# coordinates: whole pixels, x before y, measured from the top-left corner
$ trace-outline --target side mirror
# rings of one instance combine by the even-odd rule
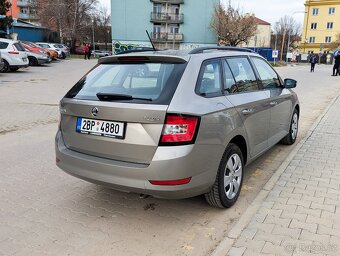
[[[293,79],[284,79],[284,85],[283,83],[284,88],[289,88],[287,89],[291,88],[295,88],[297,85],[297,81]]]

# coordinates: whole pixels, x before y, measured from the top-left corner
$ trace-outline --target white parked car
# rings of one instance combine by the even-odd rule
[[[0,70],[1,72],[16,71],[20,68],[28,67],[29,62],[27,54],[24,48],[20,43],[20,42],[12,40],[0,38],[0,49],[2,60],[3,58],[4,65]]]
[[[57,44],[53,43],[38,42],[34,43],[41,47],[45,49],[50,49],[56,51],[58,54],[58,58],[63,58],[63,53],[62,49],[57,46]]]

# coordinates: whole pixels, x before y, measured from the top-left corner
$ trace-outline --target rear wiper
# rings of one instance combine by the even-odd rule
[[[100,92],[95,95],[97,96],[99,100],[104,101],[127,100],[139,100],[152,101],[152,98],[144,98],[134,97],[131,95],[122,94],[106,93],[102,93]]]

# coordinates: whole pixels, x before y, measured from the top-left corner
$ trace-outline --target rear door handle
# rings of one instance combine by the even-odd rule
[[[276,106],[278,104],[277,101],[273,101],[268,104],[271,106]]]
[[[240,112],[242,112],[242,114],[247,115],[251,114],[255,112],[255,109],[253,108],[249,108],[251,109],[244,109]]]

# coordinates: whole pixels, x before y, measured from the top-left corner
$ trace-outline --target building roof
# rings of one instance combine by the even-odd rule
[[[256,17],[255,16],[256,20],[256,23],[259,25],[272,25],[270,23]]]
[[[45,29],[44,27],[38,26],[34,24],[18,19],[17,18],[16,22],[13,22],[13,26],[16,27],[21,27],[32,28],[41,29]]]

